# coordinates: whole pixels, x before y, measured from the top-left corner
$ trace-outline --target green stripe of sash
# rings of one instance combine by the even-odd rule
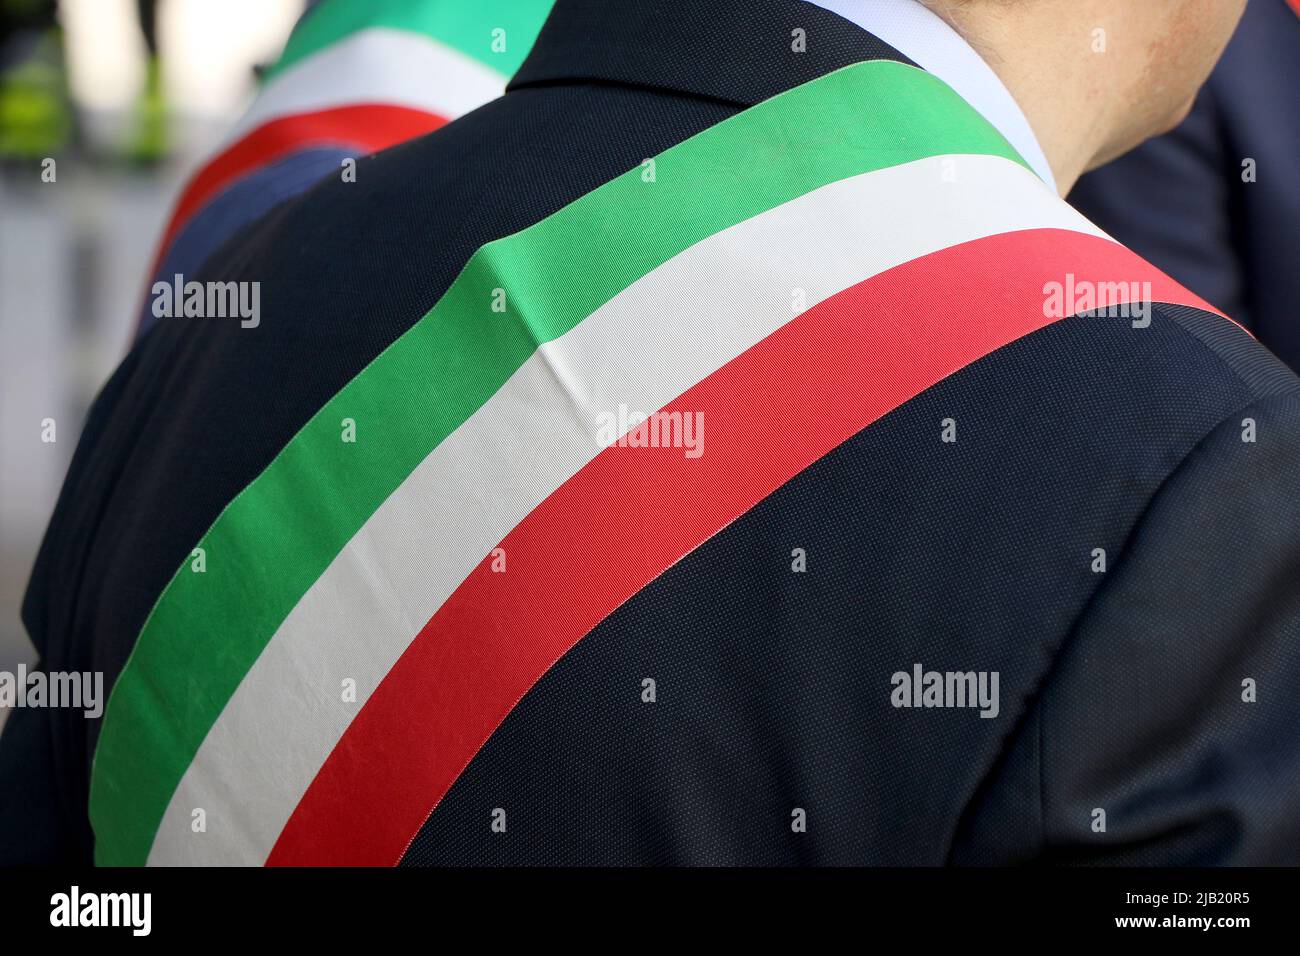
[[[365,28],[388,28],[420,34],[459,51],[509,78],[516,72],[528,53],[552,7],[554,0],[429,0],[413,3],[408,0],[327,0],[303,19],[292,34],[279,60],[265,75],[268,80],[291,66]],[[505,49],[498,52],[493,49],[494,29],[504,29]]]
[[[1023,163],[1004,139],[941,81],[913,67],[881,60],[844,68],[752,107],[658,155],[653,182],[635,167],[526,230],[481,246],[434,308],[372,362],[322,408],[248,487],[228,505],[199,543],[206,551],[206,573],[195,573],[183,563],[156,604],[110,697],[93,769],[90,808],[100,864],[143,864],[166,805],[197,749],[239,683],[284,619],[367,519],[432,450],[492,395],[540,344],[561,336],[630,284],[702,239],[836,180],[936,155],[951,153],[995,154]],[[356,420],[357,442],[341,442],[341,420]],[[491,310],[495,289],[505,289],[506,313]]]

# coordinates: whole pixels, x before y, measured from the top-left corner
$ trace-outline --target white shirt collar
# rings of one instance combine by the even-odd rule
[[[1054,176],[1037,138],[1018,104],[990,66],[952,27],[917,0],[809,0],[814,4],[833,12],[865,29],[947,84],[999,131],[1043,180],[1056,192]]]

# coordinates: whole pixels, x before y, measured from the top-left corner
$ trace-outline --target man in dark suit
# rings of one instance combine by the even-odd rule
[[[1070,197],[1072,203],[1107,231],[1250,329],[1262,342],[1295,369],[1300,368],[1300,322],[1296,322],[1300,291],[1300,179],[1294,169],[1300,148],[1300,0],[1259,0],[1249,5],[1241,25],[1186,121],[1180,127],[1082,179]]]
[[[1300,845],[1299,647],[1300,381],[1228,319],[1098,231],[1058,199],[1081,171],[1176,123],[1228,37],[1241,5],[1206,1],[1000,4],[808,3],[791,0],[561,0],[505,96],[430,135],[360,162],[355,182],[326,181],[243,233],[166,303],[174,311],[135,347],[98,399],[33,575],[24,614],[48,671],[103,670],[114,690],[101,723],[55,709],[19,711],[0,746],[0,845],[32,858],[90,856],[104,863],[1296,863]],[[1101,22],[1115,45],[1105,61],[1076,39]]]

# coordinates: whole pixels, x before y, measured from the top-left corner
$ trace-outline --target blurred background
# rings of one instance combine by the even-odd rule
[[[31,564],[75,446],[88,404],[129,346],[158,237],[184,179],[212,152],[255,94],[258,67],[273,61],[305,5],[300,0],[0,0],[0,361],[0,671],[36,658],[18,616]],[[55,442],[40,440],[44,419],[55,419]],[[53,183],[49,178],[47,158],[55,159]]]

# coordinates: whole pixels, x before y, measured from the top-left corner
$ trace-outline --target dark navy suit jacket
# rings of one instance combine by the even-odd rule
[[[956,371],[843,442],[635,593],[547,671],[488,739],[410,843],[404,863],[1300,863],[1300,380],[1234,324],[1194,308],[1155,304],[1148,328],[1079,314],[1050,324]],[[506,96],[430,135],[371,158],[356,184],[326,180],[249,229],[208,262],[203,279],[263,279],[262,324],[162,322],[141,339],[97,399],[33,574],[23,617],[48,669],[121,671],[151,607],[213,520],[327,401],[436,303],[478,246],[533,224],[645,160],[765,99],[852,63],[899,55],[846,20],[798,0],[561,0]],[[98,726],[64,710],[15,712],[0,745],[0,859],[89,859],[87,791]],[[1000,715],[891,709],[891,675],[913,665],[1000,673]],[[952,328],[990,321],[1004,305],[993,295],[952,310]],[[638,710],[645,667],[658,679],[659,702]],[[510,807],[510,838],[493,838],[490,808]],[[947,417],[963,422],[958,444],[939,441]],[[792,27],[810,37],[805,54],[789,56]],[[790,573],[793,546],[807,549],[807,573]],[[791,830],[791,806],[807,811],[806,831]],[[786,428],[791,409],[772,408],[773,428]],[[903,322],[897,315],[861,314],[861,323]],[[864,387],[890,370],[863,364]]]

